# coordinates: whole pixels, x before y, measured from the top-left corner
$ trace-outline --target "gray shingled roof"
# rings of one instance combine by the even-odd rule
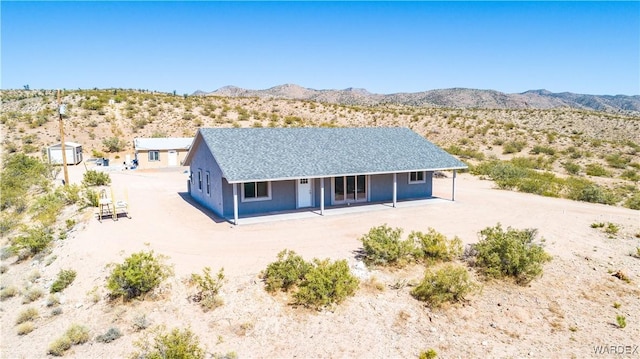
[[[201,128],[197,136],[201,136],[221,168],[223,175],[229,183],[269,180],[279,180],[312,177],[325,177],[342,175],[373,174],[430,170],[459,169],[468,168],[465,164],[408,128]],[[187,156],[187,163],[192,156]]]

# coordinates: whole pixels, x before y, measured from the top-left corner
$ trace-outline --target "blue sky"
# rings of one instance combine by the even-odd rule
[[[129,88],[188,93],[198,90],[212,91],[228,84],[257,90],[288,83],[316,89],[364,88],[375,93],[415,92],[433,89],[457,87],[489,89],[510,93],[542,88],[555,92],[640,95],[640,2],[253,2],[21,2],[1,1],[1,85],[2,89],[21,88],[27,84],[32,88]]]

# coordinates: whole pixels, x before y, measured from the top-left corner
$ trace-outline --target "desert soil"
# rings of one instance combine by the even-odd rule
[[[81,358],[107,358],[126,357],[136,349],[133,344],[148,331],[134,331],[135,319],[145,314],[152,324],[193,329],[209,354],[236,352],[239,358],[390,357],[412,358],[431,347],[442,357],[625,357],[620,355],[595,353],[596,346],[629,346],[637,351],[629,357],[640,357],[640,260],[631,256],[640,245],[640,212],[623,208],[496,190],[491,183],[465,174],[458,176],[455,202],[446,201],[409,207],[234,226],[198,209],[185,199],[186,175],[179,169],[160,171],[111,171],[112,185],[116,197],[129,196],[131,218],[96,220],[94,208],[74,215],[78,223],[66,240],[56,242],[51,256],[14,264],[15,257],[5,262],[10,269],[2,275],[2,285],[49,287],[60,269],[75,269],[79,276],[62,294],[62,314],[54,316],[46,305],[46,296],[32,304],[23,304],[21,295],[0,302],[2,358],[34,358],[47,356],[47,346],[75,322],[89,327],[93,338],[116,326],[125,335],[108,345],[94,340],[71,348],[65,356]],[[358,292],[339,306],[320,312],[289,306],[285,294],[273,295],[266,293],[258,274],[286,247],[307,258],[347,259],[354,268],[357,264],[354,253],[362,247],[358,239],[372,227],[383,224],[404,229],[404,233],[431,227],[450,237],[459,236],[465,244],[477,242],[479,230],[499,223],[517,228],[537,228],[553,260],[544,266],[544,275],[525,286],[502,281],[480,281],[483,288],[464,303],[433,310],[409,295],[411,287],[403,284],[421,279],[425,267],[416,265],[400,270],[373,268],[359,274],[364,278]],[[131,253],[147,249],[166,256],[176,271],[154,298],[124,304],[106,301],[105,279],[109,273],[108,263],[119,263]],[[207,266],[216,271],[223,266],[227,279],[221,294],[224,305],[206,313],[187,299],[192,290],[185,279]],[[32,305],[41,311],[34,331],[24,336],[17,335],[14,323],[19,312]],[[613,222],[622,228],[615,238],[609,238],[602,230],[589,227],[594,222]],[[450,198],[451,178],[434,180],[435,195]],[[71,182],[80,182],[83,165],[71,167]],[[366,284],[369,276],[386,285],[383,291]],[[26,283],[27,274],[37,270],[42,276],[32,284]],[[630,277],[630,284],[611,275],[620,269]],[[626,316],[626,329],[615,325],[618,314]],[[96,288],[101,300],[94,302],[89,293]]]

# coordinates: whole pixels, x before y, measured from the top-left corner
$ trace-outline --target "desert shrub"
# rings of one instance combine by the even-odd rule
[[[524,284],[542,274],[542,264],[552,259],[540,245],[534,242],[537,233],[537,229],[529,229],[519,230],[508,227],[506,232],[499,223],[494,227],[487,227],[480,232],[480,241],[472,246],[474,254],[475,265],[480,268],[484,274],[490,277],[500,278],[505,276],[514,277],[517,283]]]
[[[371,228],[368,233],[360,238],[363,244],[363,258],[366,263],[372,265],[394,265],[401,266],[410,261],[415,251],[414,241],[401,239],[402,229],[398,228],[392,229],[385,224],[380,226]]]
[[[465,296],[475,290],[476,286],[471,277],[467,269],[462,266],[448,263],[436,270],[428,270],[423,279],[411,292],[412,296],[419,300],[427,302],[433,307],[439,307],[446,303],[451,303],[463,300]]]
[[[28,321],[32,321],[38,318],[39,314],[38,310],[34,307],[30,307],[21,311],[16,319],[16,324],[18,325],[24,323]]]
[[[422,351],[419,355],[419,359],[435,359],[437,356],[437,352],[433,349],[429,349],[425,351]]]
[[[102,142],[105,147],[106,152],[119,152],[123,150],[126,144],[125,141],[124,141],[117,137],[113,137],[105,139]]]
[[[134,317],[133,321],[132,326],[135,331],[139,331],[147,329],[151,324],[151,322],[145,314]]]
[[[157,328],[154,332],[155,336],[151,340],[147,335],[140,341],[133,344],[140,350],[131,357],[139,358],[156,359],[174,358],[189,359],[201,359],[205,357],[205,351],[200,345],[199,338],[189,329],[183,329],[175,328],[167,334],[163,328]]]
[[[618,153],[608,155],[604,158],[609,166],[614,168],[623,169],[627,167],[627,166],[631,161],[631,159]]]
[[[90,188],[85,188],[84,195],[85,205],[87,206],[94,207],[98,207],[99,205],[99,195],[98,191],[95,190]]]
[[[102,186],[107,185],[111,183],[111,179],[108,173],[103,172],[94,170],[89,170],[84,173],[82,183],[86,186]]]
[[[31,303],[39,299],[44,295],[44,291],[41,288],[37,287],[33,287],[29,289],[23,294],[23,304],[26,304]]]
[[[553,173],[545,172],[544,173],[532,171],[528,177],[519,180],[516,185],[516,189],[521,192],[527,193],[531,193],[544,196],[555,197],[559,197],[562,189],[562,181],[556,177]]]
[[[20,219],[19,216],[6,210],[0,213],[0,237],[5,238],[9,233],[17,228],[20,223]]]
[[[505,143],[503,146],[503,154],[508,154],[521,152],[524,147],[526,146],[526,142],[524,141],[512,141]]]
[[[50,294],[47,299],[46,306],[49,307],[53,307],[60,304],[60,299],[58,295],[56,294]]]
[[[194,273],[191,277],[191,283],[196,285],[198,291],[190,297],[194,302],[198,302],[205,311],[215,308],[222,304],[221,300],[218,298],[218,294],[223,284],[225,276],[223,268],[221,268],[215,278],[211,274],[211,269],[208,267],[204,267],[202,275]]]
[[[50,288],[50,293],[54,293],[59,292],[63,290],[67,287],[75,280],[76,276],[76,271],[72,270],[60,270],[56,279],[53,283]]]
[[[593,203],[613,204],[617,201],[614,195],[600,186],[588,180],[579,178],[572,177],[565,180],[565,185],[566,197],[570,199],[575,200]]]
[[[608,171],[602,166],[598,164],[592,163],[586,165],[585,169],[585,173],[590,176],[594,176],[603,177],[608,176],[610,175]]]
[[[65,335],[63,335],[49,344],[48,350],[48,354],[50,354],[56,356],[62,356],[67,350],[71,348],[72,344],[70,339]]]
[[[624,206],[628,208],[636,210],[640,210],[640,193],[635,193],[625,201]]]
[[[135,298],[147,293],[155,288],[164,280],[172,274],[171,268],[163,263],[164,257],[154,255],[153,251],[149,252],[142,251],[127,257],[123,263],[115,265],[108,278],[106,287],[109,291],[109,295],[113,298],[120,297],[127,299]]]
[[[49,187],[49,179],[48,181],[49,170],[48,166],[40,160],[22,153],[17,153],[5,157],[3,163],[2,171],[0,177],[0,193],[3,193],[0,197],[0,209],[4,210],[11,207],[16,207],[22,205],[25,201],[27,192],[34,186],[39,187],[41,190]]]
[[[41,252],[48,248],[53,239],[52,229],[43,226],[39,226],[27,229],[25,233],[13,239],[12,244],[12,249],[22,257],[28,258]]]
[[[576,175],[580,172],[581,168],[581,166],[573,162],[569,161],[563,164],[563,167],[569,174]]]
[[[495,160],[493,161],[485,162],[472,168],[472,174],[483,176],[486,176],[493,180],[500,189],[511,189],[515,188],[520,180],[529,176],[535,171],[527,168],[519,167],[509,162]]]
[[[452,145],[445,149],[449,153],[461,157],[459,158],[469,159],[484,160],[485,157],[483,153],[477,150],[473,149],[468,149],[462,148],[456,145]]]
[[[547,146],[536,145],[531,149],[530,153],[536,155],[541,153],[546,154],[551,156],[555,155],[555,149],[552,148]]]
[[[619,226],[613,223],[610,222],[606,224],[608,225],[604,228],[605,233],[606,233],[611,236],[615,236],[619,231]]]
[[[76,345],[86,343],[90,339],[89,330],[84,326],[77,324],[73,324],[66,330],[65,334],[70,340],[73,345]]]
[[[63,313],[63,309],[60,307],[55,307],[57,308],[53,308],[52,312],[51,310],[51,315],[54,316],[55,316],[59,315]]]
[[[58,197],[62,200],[65,205],[69,205],[77,203],[80,201],[80,193],[81,187],[76,184],[66,184],[68,185],[58,187],[55,192]]]
[[[427,233],[417,232],[411,232],[409,236],[409,240],[418,244],[418,250],[419,256],[426,259],[441,260],[445,261],[454,259],[456,257],[462,254],[462,242],[457,236],[450,240],[444,235],[429,227]]]
[[[603,228],[605,225],[605,223],[603,222],[595,222],[590,225],[591,228]]]
[[[267,291],[272,292],[280,290],[287,291],[292,287],[299,284],[311,267],[311,265],[293,251],[286,249],[277,254],[278,260],[268,265],[265,272],[263,273],[263,277]]]
[[[625,328],[627,324],[626,323],[626,317],[622,315],[617,315],[616,317],[616,321],[618,325],[619,328]]]
[[[630,169],[631,170],[626,170],[621,173],[620,177],[627,180],[635,182],[640,181],[640,176],[636,170]]]
[[[4,301],[5,300],[12,297],[16,296],[18,293],[18,288],[14,286],[8,286],[10,287],[5,287],[0,290],[0,300]]]
[[[31,206],[30,211],[32,214],[32,218],[45,226],[51,226],[56,222],[58,214],[60,213],[65,204],[64,199],[55,192],[52,192],[36,198],[35,203]]]
[[[17,328],[17,334],[20,335],[25,335],[31,332],[35,329],[35,325],[30,321],[26,321],[28,322],[21,323]]]
[[[359,284],[358,279],[351,274],[346,260],[339,260],[331,263],[328,259],[322,260],[314,259],[313,265],[306,274],[304,280],[300,283],[298,291],[294,295],[296,303],[311,307],[318,309],[331,304],[339,304],[349,296],[353,296]]]
[[[96,341],[98,342],[105,343],[109,343],[121,337],[122,335],[121,331],[117,328],[116,327],[112,327],[105,333],[96,337]]]

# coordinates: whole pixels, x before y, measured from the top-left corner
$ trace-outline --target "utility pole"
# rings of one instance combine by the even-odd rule
[[[64,131],[63,115],[67,109],[61,104],[61,95],[59,89],[57,93],[58,95],[58,100],[59,122],[60,129],[61,147],[63,164],[64,176],[64,184],[65,186],[69,184],[69,179],[68,175],[67,164],[65,144]]]

